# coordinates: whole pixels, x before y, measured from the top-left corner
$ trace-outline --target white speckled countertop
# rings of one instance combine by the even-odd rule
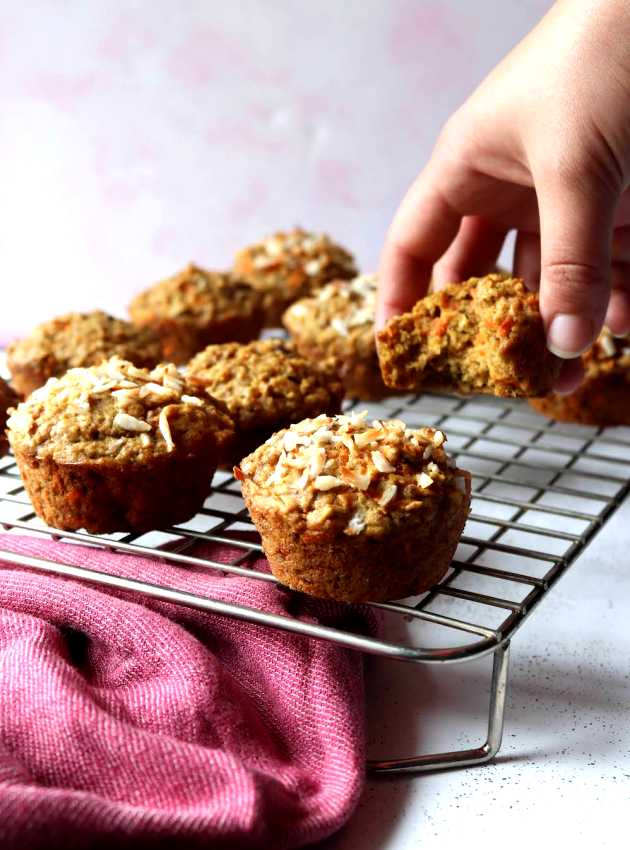
[[[493,764],[413,777],[368,780],[358,811],[345,829],[322,846],[329,850],[426,850],[456,848],[492,848],[506,841],[511,848],[616,848],[627,846],[630,795],[630,505],[628,498],[513,640],[503,747]],[[369,660],[368,693],[370,756],[386,757],[478,745],[484,740],[490,660],[438,668]]]

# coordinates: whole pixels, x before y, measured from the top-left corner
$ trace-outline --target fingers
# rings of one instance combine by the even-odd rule
[[[614,232],[612,250],[613,254],[612,275],[612,286],[610,300],[606,315],[605,323],[612,333],[619,336],[628,334],[630,330],[630,227],[626,226],[617,228]]]
[[[389,229],[382,255],[379,272],[379,287],[376,312],[376,330],[380,329],[390,316],[406,311],[426,293],[434,264],[446,250],[456,235],[460,224],[460,216],[447,202],[438,189],[430,165],[418,178],[405,197]]]
[[[575,358],[591,345],[603,324],[609,299],[612,231],[614,211],[617,198],[614,192],[592,180],[588,181],[549,179],[548,175],[537,190],[540,211],[541,249],[541,270],[540,305],[547,332],[548,348],[561,358]]]
[[[516,238],[513,263],[513,273],[515,277],[522,278],[529,291],[535,292],[539,291],[541,260],[539,234],[525,231],[518,231]]]
[[[584,375],[584,369],[581,358],[566,360],[563,362],[559,377],[556,383],[555,390],[559,395],[566,395],[575,391],[583,381]]]
[[[456,237],[433,269],[433,282],[436,290],[448,283],[460,281],[490,273],[495,269],[497,260],[507,233],[507,228],[494,225],[488,220],[478,216],[470,216],[463,219]]]

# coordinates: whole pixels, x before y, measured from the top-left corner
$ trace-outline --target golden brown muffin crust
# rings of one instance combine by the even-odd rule
[[[7,424],[11,447],[36,455],[39,459],[50,458],[59,463],[77,464],[89,461],[114,461],[118,464],[134,464],[179,450],[185,454],[194,448],[206,432],[213,432],[218,443],[228,442],[233,432],[233,421],[219,404],[184,380],[172,364],[162,364],[151,371],[138,368],[118,358],[113,358],[95,367],[70,369],[62,378],[52,378],[15,409]]]
[[[129,310],[133,322],[140,327],[152,327],[162,340],[163,357],[178,363],[183,363],[208,344],[235,341],[245,342],[257,338],[264,322],[260,295],[252,286],[227,272],[208,271],[190,263],[185,269],[138,294],[131,302]]]
[[[377,358],[374,331],[374,322],[377,282],[377,275],[361,275],[349,281],[334,281],[324,286],[316,294],[293,303],[283,315],[283,322],[298,350],[307,358],[319,362],[327,361],[334,368],[344,384],[348,396],[368,400],[381,398],[390,392],[383,383]]]
[[[329,281],[337,279],[350,279],[358,275],[354,259],[351,254],[324,234],[317,234],[298,228],[288,231],[279,231],[263,240],[241,250],[235,258],[234,273],[250,283],[262,294],[267,326],[279,326],[283,312],[293,301],[310,294]]]
[[[8,363],[16,390],[24,396],[45,383],[49,377],[60,376],[70,368],[93,366],[112,356],[118,356],[141,367],[152,367],[160,361],[160,344],[155,334],[149,329],[140,329],[129,323],[98,310],[86,313],[69,313],[38,325],[29,335],[8,347]]]
[[[386,385],[401,390],[418,390],[426,388],[442,388],[466,394],[483,393],[509,397],[532,397],[546,393],[554,386],[562,361],[548,351],[537,295],[527,290],[522,280],[497,274],[448,285],[418,301],[411,312],[392,318],[377,336],[377,347],[381,369]]]
[[[233,343],[208,347],[191,360],[186,373],[193,383],[202,384],[209,394],[223,402],[237,425],[237,430],[253,430],[280,426],[324,411],[333,412],[339,410],[344,388],[334,373],[306,360],[287,342],[277,339],[255,341],[245,345]]]

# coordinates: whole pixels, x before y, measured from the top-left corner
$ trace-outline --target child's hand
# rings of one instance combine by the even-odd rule
[[[590,345],[605,322],[616,335],[630,331],[630,193],[625,191],[630,179],[630,4],[625,0],[560,0],[540,23],[490,75],[445,126],[429,162],[406,195],[392,223],[382,255],[377,328],[391,315],[405,310],[425,294],[431,275],[437,285],[487,273],[494,265],[508,230],[518,230],[513,271],[535,289],[540,282],[540,301],[550,349],[563,358],[575,358]],[[572,361],[563,372],[559,389],[573,389],[581,376],[579,361]]]

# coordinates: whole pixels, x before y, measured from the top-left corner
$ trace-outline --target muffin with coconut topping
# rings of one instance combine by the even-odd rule
[[[230,455],[224,459],[224,465],[230,468],[267,439],[275,431],[307,417],[323,413],[339,413],[343,396],[343,387],[335,373],[305,359],[287,342],[277,339],[255,341],[243,346],[233,343],[208,347],[191,361],[187,369],[187,375],[194,384],[202,386],[212,396],[225,404],[235,423],[236,434]]]
[[[135,325],[152,329],[160,337],[163,358],[169,362],[183,363],[207,345],[231,341],[244,342],[258,338],[263,324],[263,314],[260,295],[251,286],[228,273],[205,270],[190,263],[183,271],[158,283],[137,295],[129,306],[130,317]]]
[[[23,397],[44,384],[51,377],[58,377],[71,368],[93,366],[113,356],[117,356],[130,361],[139,367],[154,367],[161,357],[159,340],[150,329],[140,329],[129,323],[98,310],[86,313],[69,313],[38,325],[30,334],[8,347],[8,364],[16,391]]]
[[[242,485],[243,495],[274,575],[285,585],[315,596],[351,602],[396,599],[420,593],[434,585],[446,572],[467,517],[470,500],[470,474],[457,468],[444,450],[445,434],[432,428],[410,429],[400,420],[366,422],[366,413],[307,419],[273,435],[234,470]]]
[[[630,337],[616,338],[605,328],[592,347],[581,356],[585,372],[584,382],[574,392],[567,395],[550,394],[544,397],[529,400],[530,405],[537,411],[551,418],[561,421],[603,426],[630,425]]]
[[[70,369],[62,378],[52,378],[12,412],[7,424],[9,441],[15,455],[25,487],[37,514],[51,526],[68,530],[83,528],[94,534],[127,531],[140,532],[188,520],[202,505],[219,459],[233,437],[233,423],[223,406],[187,383],[172,364],[162,364],[151,371],[138,368],[116,357],[94,367]]]
[[[355,261],[351,254],[324,234],[316,234],[298,228],[285,232],[278,232],[256,244],[246,247],[237,254],[234,266],[234,274],[251,284],[262,294],[266,326],[275,327],[280,325],[282,314],[289,305],[298,299],[311,294],[326,283],[336,279],[351,279],[357,275]]]
[[[377,282],[377,275],[360,275],[350,281],[334,281],[323,287],[313,296],[301,299],[290,306],[283,316],[283,322],[299,352],[307,358],[318,362],[329,361],[343,382],[347,395],[364,400],[376,400],[392,392],[385,387],[379,368],[374,335],[374,323]]]
[[[0,457],[4,455],[8,449],[8,441],[5,432],[5,427],[7,419],[8,411],[18,401],[17,397],[9,385],[0,377]]]

